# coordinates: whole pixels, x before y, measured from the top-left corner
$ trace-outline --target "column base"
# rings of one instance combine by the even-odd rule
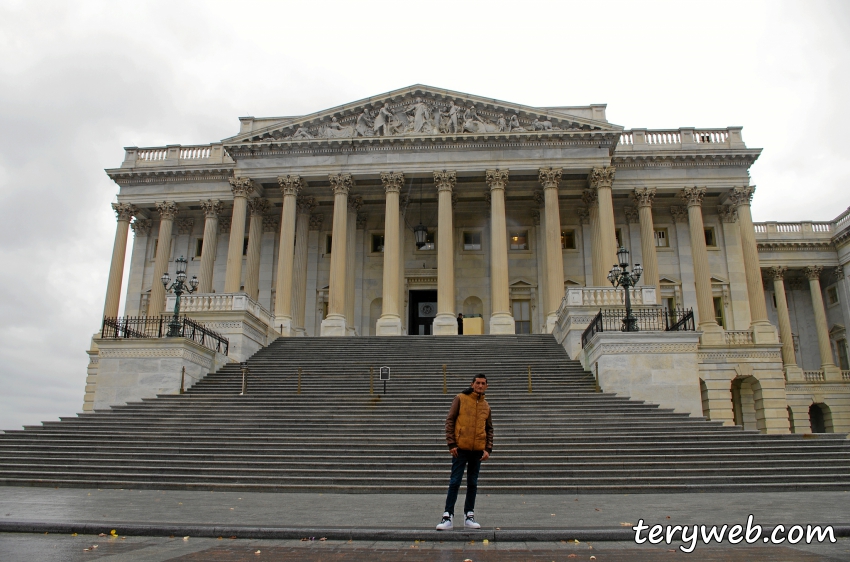
[[[346,335],[350,337],[354,337],[358,334],[356,334],[356,329],[352,326],[347,324],[346,329]]]
[[[558,317],[557,312],[552,312],[547,315],[546,320],[545,329],[546,333],[550,334],[553,333],[557,325]]]
[[[805,382],[805,379],[803,371],[798,365],[793,365],[784,367],[786,382]]]
[[[376,336],[398,336],[402,335],[402,325],[401,318],[396,315],[382,315],[378,320],[376,324]]]
[[[322,321],[320,335],[323,337],[329,336],[330,337],[342,337],[346,336],[346,324],[344,315],[338,314],[331,314]]]
[[[702,332],[700,339],[700,345],[717,346],[725,345],[725,337],[723,329],[715,322],[708,322],[706,323],[701,323],[697,329]]]
[[[275,317],[275,323],[281,337],[292,337],[294,329],[292,326],[292,319],[288,317]]]
[[[443,313],[436,316],[432,325],[433,333],[435,335],[458,335],[458,319],[451,314]]]
[[[824,382],[834,382],[843,381],[841,371],[837,366],[833,365],[827,365],[823,367],[824,375]]]
[[[779,343],[779,340],[776,328],[769,322],[765,321],[761,321],[759,322],[754,322],[751,326],[751,330],[753,334],[753,340],[755,344],[772,344]]]
[[[506,312],[502,312],[498,313],[494,313],[490,319],[490,335],[505,334],[515,335],[515,322],[513,316]]]

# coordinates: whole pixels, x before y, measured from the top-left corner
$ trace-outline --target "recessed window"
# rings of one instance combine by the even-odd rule
[[[666,228],[655,228],[654,231],[655,239],[655,243],[656,247],[669,247],[669,243],[668,232]]]
[[[376,253],[380,253],[384,251],[384,234],[372,234],[371,252]]]
[[[463,250],[468,251],[476,251],[482,249],[481,231],[477,232],[463,232]]]
[[[526,300],[514,300],[512,303],[512,309],[515,325],[515,334],[531,334],[530,301]]]
[[[244,238],[243,249],[243,256],[247,256],[248,246],[249,242],[249,238],[247,237]]]
[[[328,234],[326,238],[325,250],[325,254],[331,254],[332,250],[332,235]]]
[[[153,240],[153,246],[151,255],[150,259],[155,261],[156,257],[158,248],[158,239]]]
[[[616,244],[618,248],[623,247],[624,247],[623,242],[622,229],[615,229]]]
[[[837,289],[835,286],[832,286],[827,288],[826,292],[828,305],[832,305],[837,304],[839,300]]]
[[[576,243],[575,230],[563,230],[561,233],[561,245],[562,249],[576,249]]]
[[[425,243],[417,250],[422,251],[435,251],[436,249],[435,239],[435,235],[434,231],[428,231],[426,234]]]
[[[725,318],[723,302],[722,297],[713,297],[713,303],[714,307],[715,319],[718,325],[725,329],[726,329],[725,322]]]
[[[195,257],[197,258],[202,256],[203,244],[203,239],[201,238],[197,238],[195,244]]]
[[[510,250],[529,250],[528,241],[528,231],[512,231],[510,234]]]
[[[705,242],[707,247],[717,247],[716,235],[713,227],[704,227],[705,238]]]

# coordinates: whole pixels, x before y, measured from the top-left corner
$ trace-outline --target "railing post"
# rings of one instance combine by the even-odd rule
[[[241,367],[242,373],[242,390],[239,396],[243,396],[247,394],[247,388],[248,384],[247,377],[249,370],[244,362],[243,362]]]
[[[181,369],[181,381],[180,385],[179,394],[184,394],[185,378],[185,367],[184,365]]]

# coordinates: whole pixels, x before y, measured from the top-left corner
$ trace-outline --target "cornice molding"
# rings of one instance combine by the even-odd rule
[[[215,168],[197,168],[145,169],[126,171],[118,169],[112,170],[107,170],[107,175],[119,186],[127,186],[148,184],[211,181],[227,182],[233,175],[234,167],[217,167]]]
[[[836,246],[832,241],[828,242],[783,241],[767,241],[763,242],[757,242],[757,248],[759,252],[780,251],[836,251]]]

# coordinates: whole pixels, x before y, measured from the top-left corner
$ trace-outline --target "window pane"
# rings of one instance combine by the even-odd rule
[[[330,254],[332,250],[332,235],[328,235],[326,239],[326,247],[325,252],[326,254]]]
[[[436,249],[435,240],[435,235],[433,231],[427,232],[425,244],[418,250],[422,251],[433,251]]]
[[[575,230],[564,230],[561,234],[561,243],[562,249],[576,249]]]
[[[203,239],[197,239],[196,242],[195,257],[200,257],[202,256],[203,244]]]
[[[481,232],[463,232],[463,250],[481,250]]]
[[[510,250],[528,250],[528,238],[527,231],[516,231],[510,233]]]
[[[667,230],[665,229],[655,229],[655,237],[656,247],[668,247],[668,243]]]
[[[713,228],[704,228],[705,236],[705,240],[706,246],[711,247],[716,247],[715,233]]]
[[[372,234],[372,247],[371,251],[374,253],[383,252],[384,248],[384,235],[380,234]]]

